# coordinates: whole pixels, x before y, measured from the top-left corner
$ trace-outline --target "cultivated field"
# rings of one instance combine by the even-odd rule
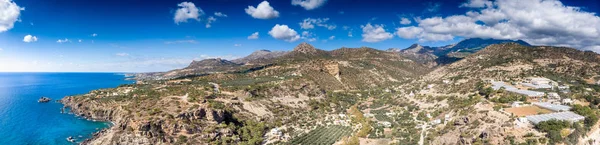
[[[514,115],[519,117],[533,115],[550,113],[553,112],[553,111],[541,108],[537,106],[525,106],[525,107],[507,108],[505,108],[505,111],[511,113],[515,114]]]

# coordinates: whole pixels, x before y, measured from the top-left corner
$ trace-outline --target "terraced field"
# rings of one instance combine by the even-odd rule
[[[340,139],[345,136],[350,136],[350,135],[352,131],[350,127],[335,125],[333,126],[321,127],[299,136],[293,139],[292,139],[290,143],[296,145],[329,145],[333,144]]]

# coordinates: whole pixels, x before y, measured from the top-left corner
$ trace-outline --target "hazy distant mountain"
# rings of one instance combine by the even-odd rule
[[[231,61],[240,64],[247,64],[260,63],[264,61],[282,56],[290,52],[286,51],[278,51],[262,50],[258,50],[245,57],[233,60]]]
[[[491,39],[473,38],[469,38],[471,39],[466,39],[456,44],[438,47],[422,46],[418,44],[414,44],[409,47],[405,49],[391,48],[387,50],[390,52],[395,52],[414,61],[424,64],[430,67],[433,67],[439,65],[448,64],[456,61],[480,50],[490,45],[495,44],[509,43],[510,42],[520,44],[526,46],[532,46],[525,41],[519,40],[505,40]]]

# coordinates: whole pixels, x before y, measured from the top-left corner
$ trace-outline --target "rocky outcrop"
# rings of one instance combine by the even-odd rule
[[[460,126],[465,125],[469,123],[469,118],[467,117],[464,117],[460,118],[454,121],[454,125],[456,126]]]
[[[311,45],[305,42],[304,42],[300,44],[294,48],[293,52],[301,53],[306,54],[315,54],[317,53],[317,49]]]
[[[333,76],[339,81],[341,82],[340,73],[339,65],[338,62],[334,61],[326,61],[328,62],[324,62],[324,68],[326,69],[327,73],[328,73]]]
[[[46,103],[50,101],[51,101],[51,99],[47,97],[40,97],[42,98],[38,99],[38,102],[41,103]]]

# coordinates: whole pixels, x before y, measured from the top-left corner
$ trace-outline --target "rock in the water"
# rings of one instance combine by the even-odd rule
[[[50,101],[51,101],[51,99],[47,97],[42,97],[37,101],[40,103],[46,103]]]

